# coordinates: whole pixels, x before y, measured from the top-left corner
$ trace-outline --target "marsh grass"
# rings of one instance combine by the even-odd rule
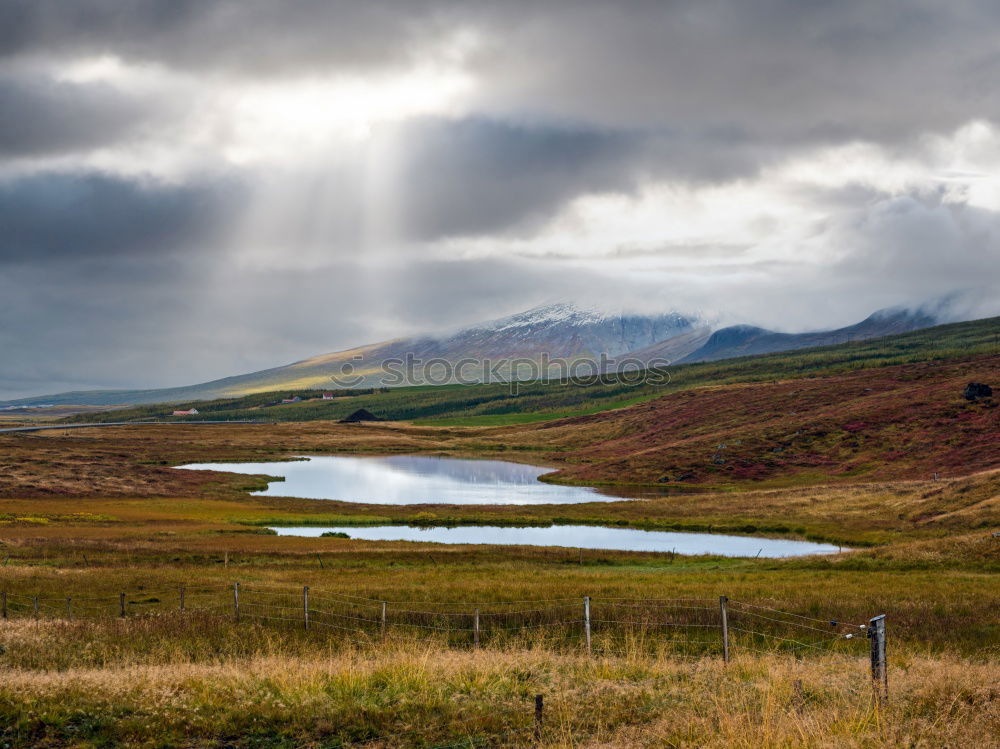
[[[829,655],[798,659],[778,654],[742,653],[726,666],[717,658],[676,658],[632,642],[613,655],[554,649],[544,642],[514,643],[469,652],[395,637],[382,642],[357,642],[253,625],[239,626],[205,615],[111,621],[11,621],[0,625],[5,651],[0,693],[0,738],[6,746],[415,746],[533,746],[533,695],[544,694],[546,710],[541,746],[989,746],[1000,726],[1000,672],[995,661],[897,650],[892,660],[891,699],[881,712],[874,705],[864,659]]]

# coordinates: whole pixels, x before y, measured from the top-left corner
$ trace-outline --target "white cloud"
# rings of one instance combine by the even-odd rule
[[[570,263],[606,278],[656,280],[692,305],[734,310],[729,316],[750,315],[755,321],[785,329],[800,329],[848,322],[880,306],[921,302],[957,289],[999,283],[990,269],[1000,264],[1000,206],[996,203],[1000,161],[1000,128],[975,120],[948,134],[926,135],[906,156],[874,143],[856,142],[804,152],[746,178],[720,184],[661,182],[647,184],[633,193],[594,193],[574,199],[534,234],[512,238],[453,239],[425,249],[468,258],[515,256]],[[826,298],[819,305],[808,297],[823,294]]]

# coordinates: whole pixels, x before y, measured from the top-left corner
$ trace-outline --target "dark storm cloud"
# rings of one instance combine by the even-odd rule
[[[199,242],[205,243],[212,230],[232,215],[239,191],[230,181],[217,185],[168,185],[152,182],[140,182],[97,173],[44,173],[0,182],[0,263],[18,262],[49,263],[70,258],[87,258],[128,254],[138,256],[170,250],[196,249]]]
[[[406,228],[415,236],[424,239],[443,236],[502,232],[547,219],[561,204],[582,190],[605,191],[631,187],[633,160],[642,142],[623,133],[520,125],[479,119],[458,121],[427,121],[407,129],[402,139],[400,177],[404,192],[401,198]]]
[[[1000,6],[987,0],[899,0],[820,3],[793,0],[605,3],[599,1],[459,3],[436,0],[373,0],[358,2],[238,0],[82,0],[69,4],[56,0],[0,0],[0,56],[54,61],[106,53],[205,75],[245,79],[399,69],[440,56],[442,42],[462,30],[479,39],[461,64],[476,80],[469,118],[523,125],[523,136],[514,127],[455,125],[456,152],[450,161],[440,145],[446,134],[425,133],[414,159],[433,160],[459,184],[490,199],[510,188],[497,202],[498,217],[471,223],[499,225],[505,207],[525,185],[509,182],[500,155],[530,150],[527,139],[548,140],[553,156],[539,162],[554,165],[563,136],[567,157],[582,153],[576,191],[537,185],[539,195],[560,193],[570,198],[597,185],[619,186],[635,168],[613,166],[605,155],[610,142],[627,156],[638,149],[621,147],[637,130],[645,133],[643,157],[649,173],[686,180],[724,180],[752,174],[762,166],[807,147],[864,138],[905,147],[922,132],[950,130],[974,118],[1000,119],[1000,60],[992,31],[1000,20]],[[98,137],[113,139],[135,122],[111,106],[99,117],[81,100],[74,118],[71,92],[59,92],[61,118],[44,121],[28,147]],[[412,220],[422,234],[448,230],[449,218],[430,216],[433,194],[414,201]],[[7,118],[25,139],[31,102],[7,106]],[[481,160],[480,184],[457,178],[474,157]],[[551,181],[571,181],[573,164],[562,164]],[[487,152],[470,158],[477,137]],[[489,169],[496,169],[498,184],[488,190]],[[458,201],[477,215],[488,208]],[[47,104],[58,95],[33,92]],[[79,132],[65,132],[74,120]]]
[[[113,144],[135,133],[141,125],[164,115],[166,107],[126,96],[109,86],[100,84],[82,85],[60,82],[38,75],[16,76],[0,76],[0,158],[57,154]]]
[[[398,180],[404,227],[413,237],[424,240],[463,235],[514,234],[529,232],[551,218],[567,202],[584,193],[632,193],[643,184],[666,177],[696,183],[717,181],[750,175],[758,168],[758,148],[743,135],[734,131],[692,133],[563,126],[534,122],[520,123],[468,117],[462,120],[428,119],[406,126],[401,133]]]
[[[3,0],[0,4],[0,55],[15,56],[45,55],[59,57],[112,53],[136,60],[161,63],[171,67],[200,69],[211,68],[256,75],[271,75],[333,65],[349,68],[369,67],[406,61],[426,43],[437,27],[449,28],[436,20],[444,4],[425,0],[358,2],[349,1],[297,0],[278,3],[268,0],[79,0],[69,3],[59,0]]]
[[[769,143],[840,140],[861,137],[889,140],[928,130],[953,127],[973,117],[1000,115],[1000,92],[993,83],[1000,73],[994,30],[1000,17],[1000,6],[986,0],[957,0],[951,3],[911,0],[824,2],[769,0],[755,3],[705,0],[698,2],[565,4],[560,12],[543,3],[518,22],[512,13],[501,39],[476,62],[491,86],[483,91],[482,108],[522,109],[540,116],[584,119],[612,124],[677,127],[683,130],[728,127]]]
[[[10,263],[0,267],[0,347],[17,355],[0,357],[0,389],[8,395],[45,392],[44,383],[63,389],[123,386],[135,377],[157,379],[156,369],[171,370],[178,358],[163,353],[178,349],[177,325],[192,330],[190,289],[199,282],[200,264],[184,264],[169,256],[138,256],[90,257],[82,253],[40,263]]]
[[[0,357],[0,398],[57,390],[111,387],[174,375],[186,359],[174,357],[187,336],[207,327],[192,299],[207,290],[218,229],[228,222],[243,190],[229,181],[174,186],[88,172],[40,174],[0,181],[0,350],[9,354]],[[207,345],[201,353],[211,362],[214,354]]]
[[[479,104],[486,114],[521,115],[648,127],[733,127],[768,141],[862,137],[890,139],[932,128],[949,128],[972,117],[1000,115],[1000,64],[994,30],[1000,18],[1000,6],[991,0],[906,0],[823,2],[771,0],[750,3],[728,0],[610,3],[597,1],[459,3],[440,0],[370,0],[363,2],[236,0],[81,0],[0,0],[0,55],[60,57],[109,53],[171,67],[252,76],[335,70],[371,70],[423,60],[450,34],[464,30],[477,32],[482,43],[467,63],[484,84]]]

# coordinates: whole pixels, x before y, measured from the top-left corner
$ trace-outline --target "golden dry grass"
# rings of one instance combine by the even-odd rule
[[[991,746],[1000,728],[1000,669],[996,661],[916,654],[898,650],[892,660],[890,700],[882,710],[876,709],[864,659],[827,656],[798,660],[780,655],[738,655],[727,667],[717,659],[682,660],[637,650],[615,657],[553,652],[543,647],[486,649],[468,653],[404,641],[376,645],[334,644],[300,635],[282,636],[261,628],[202,622],[181,632],[176,622],[119,625],[122,642],[114,642],[115,624],[6,622],[0,629],[7,649],[33,649],[32,667],[6,667],[0,689],[1,740],[8,746],[120,745],[133,746],[490,746],[621,747],[625,746],[802,747]],[[89,659],[107,658],[105,666],[46,667],[45,653],[57,653],[82,641],[93,643]],[[533,740],[533,695],[545,695],[545,720],[540,744]]]

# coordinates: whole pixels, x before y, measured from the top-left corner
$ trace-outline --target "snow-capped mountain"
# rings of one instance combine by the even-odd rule
[[[789,335],[742,324],[716,330],[700,317],[673,312],[651,315],[615,312],[562,303],[539,307],[444,334],[403,338],[317,356],[288,365],[186,387],[150,390],[73,392],[8,402],[10,406],[41,402],[57,405],[101,405],[156,403],[228,397],[267,391],[464,383],[565,376],[570,366],[569,374],[584,375],[617,369],[625,358],[632,364],[698,362],[847,342],[914,330],[941,321],[928,310],[889,309],[875,313],[861,323],[837,330]]]

